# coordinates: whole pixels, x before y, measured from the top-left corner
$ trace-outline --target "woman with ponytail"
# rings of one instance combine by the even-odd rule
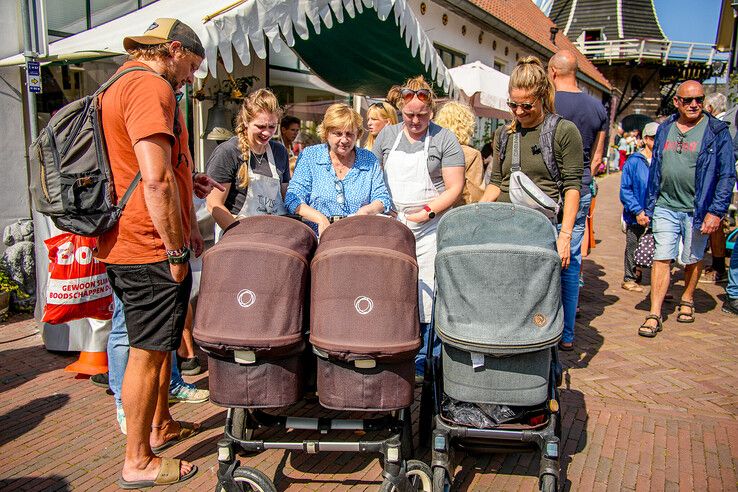
[[[508,105],[514,117],[512,123],[496,130],[493,148],[493,159],[488,171],[490,179],[481,201],[494,201],[509,202],[537,209],[548,216],[558,229],[557,249],[561,259],[562,275],[566,275],[570,261],[572,232],[579,207],[580,192],[583,169],[583,149],[581,136],[574,123],[560,118],[554,111],[554,101],[555,89],[538,57],[529,56],[521,59],[510,76]],[[571,350],[573,345],[573,323],[578,299],[563,296],[565,318],[571,317],[571,333],[565,330],[560,346],[563,350]],[[535,201],[526,200],[526,196],[536,196]]]
[[[259,89],[249,95],[244,101],[237,116],[236,135],[217,147],[207,163],[207,173],[224,187],[225,191],[214,190],[207,198],[207,206],[216,223],[216,241],[220,238],[221,232],[239,218],[255,215],[286,215],[283,199],[290,178],[288,152],[282,144],[272,140],[282,114],[282,110],[275,95],[268,89]]]

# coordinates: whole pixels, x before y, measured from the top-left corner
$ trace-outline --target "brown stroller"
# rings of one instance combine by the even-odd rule
[[[235,451],[258,452],[268,449],[284,449],[314,453],[322,450],[383,454],[383,490],[431,490],[431,469],[421,461],[408,460],[413,454],[410,408],[414,394],[414,356],[420,345],[417,306],[417,272],[414,237],[404,225],[385,217],[352,217],[338,221],[325,231],[318,247],[312,230],[298,221],[284,217],[264,216],[247,218],[226,230],[222,240],[204,255],[200,299],[195,322],[195,338],[209,356],[211,402],[228,407],[224,437],[218,444],[219,469],[217,491],[277,490],[267,476],[255,468],[241,467]],[[352,441],[303,440],[290,442],[255,440],[254,431],[261,427],[320,431],[388,431],[383,439]],[[285,407],[302,400],[306,387],[316,378],[320,404],[334,410],[383,413],[379,416],[352,419],[291,417]],[[310,293],[310,331],[304,316],[308,289]]]

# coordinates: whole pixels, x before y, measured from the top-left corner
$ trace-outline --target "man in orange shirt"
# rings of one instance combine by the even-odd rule
[[[180,482],[194,476],[197,470],[190,462],[156,457],[152,449],[194,433],[198,428],[172,420],[168,407],[168,392],[171,370],[170,352],[178,348],[182,335],[192,282],[189,266],[190,246],[198,255],[202,247],[200,235],[192,236],[192,195],[204,196],[213,188],[213,182],[205,174],[194,174],[186,127],[177,107],[177,91],[191,81],[204,56],[204,49],[195,31],[176,19],[157,19],[142,36],[124,38],[124,46],[131,57],[119,70],[140,66],[146,70],[128,72],[104,93],[101,102],[102,122],[117,195],[122,197],[140,171],[141,183],[131,196],[118,224],[99,238],[98,259],[106,263],[111,286],[123,305],[130,344],[130,352],[122,387],[123,405],[127,421],[127,443],[120,487],[137,488]]]

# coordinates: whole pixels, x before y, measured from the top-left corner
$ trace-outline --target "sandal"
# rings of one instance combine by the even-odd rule
[[[118,485],[123,489],[137,489],[163,485],[169,485],[186,481],[194,476],[198,470],[196,466],[193,466],[190,472],[184,475],[180,475],[181,459],[162,458],[160,470],[156,478],[153,480],[127,481],[122,478],[118,481]]]
[[[692,301],[686,301],[682,300],[678,305],[678,309],[679,311],[677,315],[677,322],[682,323],[693,323],[695,320],[694,312],[695,314],[694,305]],[[688,313],[681,312],[682,306],[690,308],[690,312]]]
[[[662,317],[652,314],[646,315],[646,321],[653,319],[657,321],[657,325],[655,327],[653,326],[647,325],[645,321],[638,329],[638,334],[641,336],[652,338],[656,336],[658,332],[662,331]]]
[[[573,342],[567,342],[559,341],[558,346],[559,350],[564,351],[573,351],[574,347],[574,346]]]
[[[181,427],[178,435],[165,442],[159,446],[151,448],[154,454],[158,454],[180,442],[185,440],[197,434],[200,429],[200,425],[182,421],[177,421]]]

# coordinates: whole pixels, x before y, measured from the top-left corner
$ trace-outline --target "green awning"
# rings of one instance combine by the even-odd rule
[[[413,56],[392,16],[383,21],[379,19],[375,11],[371,9],[366,9],[361,13],[357,13],[353,19],[346,15],[342,23],[334,22],[330,29],[324,27],[318,35],[312,25],[308,23],[309,37],[305,40],[296,35],[293,49],[302,60],[313,72],[330,85],[345,92],[373,96],[384,96],[391,86],[404,83],[406,79],[422,74],[429,82],[434,79],[417,56]]]

